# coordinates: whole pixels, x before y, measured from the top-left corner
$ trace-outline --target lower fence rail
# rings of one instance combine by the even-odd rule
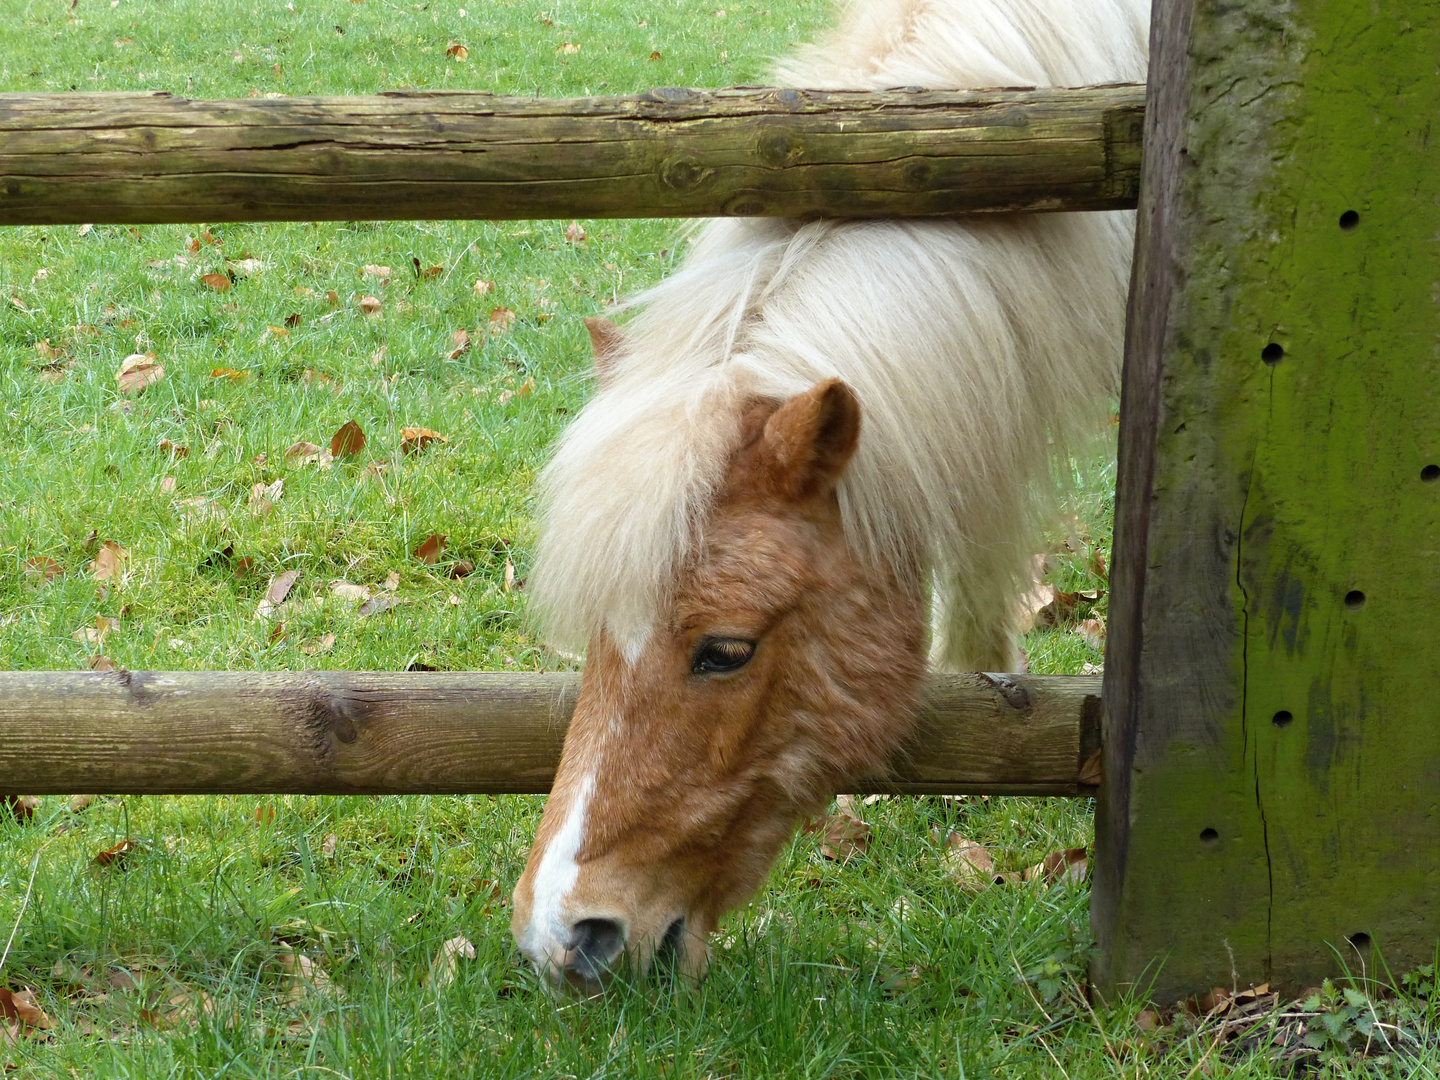
[[[580,685],[579,674],[286,672],[0,671],[0,794],[128,793],[143,794],[289,793],[293,794],[544,793],[549,791]],[[914,739],[896,755],[887,774],[856,783],[856,793],[1086,795],[1092,793],[1099,747],[1100,678],[1084,676],[962,674],[931,677]]]

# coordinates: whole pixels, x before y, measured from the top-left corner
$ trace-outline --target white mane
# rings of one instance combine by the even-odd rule
[[[863,408],[861,444],[839,490],[849,541],[864,556],[933,570],[945,607],[946,660],[964,665],[968,640],[1008,628],[1010,601],[1032,549],[1036,482],[1043,479],[1052,448],[1088,424],[1117,382],[1131,246],[1130,213],[1087,213],[939,220],[799,223],[772,219],[714,220],[702,227],[685,262],[672,276],[636,301],[642,309],[627,328],[628,348],[604,386],[570,426],[541,479],[541,535],[529,588],[552,642],[578,652],[601,626],[638,651],[661,609],[676,566],[690,550],[738,437],[738,403],[755,394],[784,399],[831,375],[850,383]],[[838,29],[779,68],[784,83],[812,88],[965,87],[1084,84],[1145,79],[1146,0],[866,0],[849,10]]]

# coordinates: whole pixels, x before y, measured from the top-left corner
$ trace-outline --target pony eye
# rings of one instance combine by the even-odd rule
[[[724,673],[734,671],[745,665],[753,656],[756,643],[740,639],[718,638],[704,640],[697,649],[692,666],[692,674]]]

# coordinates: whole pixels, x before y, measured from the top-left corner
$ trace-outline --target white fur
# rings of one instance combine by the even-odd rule
[[[588,803],[595,786],[595,775],[592,771],[581,782],[564,822],[545,848],[533,879],[531,916],[522,941],[523,950],[542,964],[546,957],[558,965],[561,958],[555,952],[563,953],[569,932],[570,920],[565,917],[565,903],[577,880],[579,871],[577,856],[583,841]]]
[[[939,657],[962,668],[1009,633],[1012,601],[1033,549],[1037,482],[1045,480],[1052,452],[1087,429],[1117,383],[1132,238],[1131,213],[1087,213],[935,220],[807,223],[769,219],[715,220],[701,228],[686,261],[671,277],[637,300],[642,309],[628,328],[628,346],[600,391],[567,431],[541,481],[541,535],[530,589],[553,642],[578,651],[602,625],[636,656],[663,607],[677,566],[692,550],[738,435],[739,405],[752,394],[783,399],[833,375],[855,389],[862,407],[862,441],[839,490],[848,539],[862,556],[933,574],[941,600]],[[964,87],[1079,84],[1144,80],[1147,0],[865,0],[847,11],[839,28],[783,65],[779,74],[790,84],[817,88]]]

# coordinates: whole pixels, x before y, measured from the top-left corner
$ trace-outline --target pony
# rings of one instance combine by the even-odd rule
[[[792,831],[853,779],[876,772],[909,734],[928,663],[951,670],[1016,670],[1016,598],[1028,578],[1056,455],[1097,428],[1118,381],[1134,215],[1111,212],[882,221],[719,219],[703,224],[678,270],[632,303],[637,312],[624,329],[598,317],[587,320],[599,386],[561,438],[539,481],[539,532],[529,584],[532,609],[552,645],[586,655],[583,681],[553,788],[513,899],[512,931],[521,950],[553,985],[596,994],[620,964],[643,973],[660,952],[672,953],[682,978],[702,978],[719,918],[755,893]],[[863,0],[842,13],[836,29],[780,66],[779,83],[816,89],[1076,85],[1145,79],[1147,0]]]

